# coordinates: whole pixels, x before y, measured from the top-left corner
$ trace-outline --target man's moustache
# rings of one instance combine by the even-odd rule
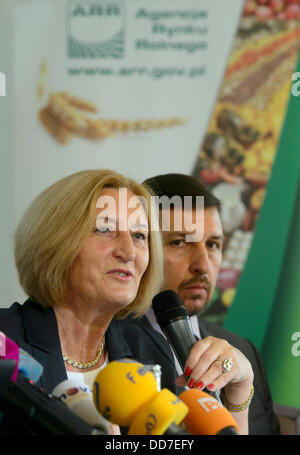
[[[211,284],[208,278],[204,277],[197,277],[182,283],[181,284],[179,287],[179,290],[183,290],[190,287],[198,284],[203,285],[208,292],[209,292],[211,288]]]

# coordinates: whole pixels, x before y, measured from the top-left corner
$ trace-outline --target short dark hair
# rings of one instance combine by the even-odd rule
[[[176,196],[180,196],[183,201],[184,196],[192,196],[192,207],[196,208],[196,196],[204,196],[204,209],[215,207],[220,214],[221,208],[221,202],[208,188],[200,179],[189,175],[173,173],[168,174],[159,175],[146,179],[143,183],[149,187],[156,196],[161,197],[165,195],[169,198]]]

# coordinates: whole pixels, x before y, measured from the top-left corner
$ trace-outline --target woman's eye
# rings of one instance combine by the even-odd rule
[[[146,235],[143,233],[134,233],[133,236],[135,238],[138,240],[146,240]]]
[[[174,240],[170,242],[171,246],[180,247],[184,245],[185,241],[182,239],[176,239],[178,240]]]

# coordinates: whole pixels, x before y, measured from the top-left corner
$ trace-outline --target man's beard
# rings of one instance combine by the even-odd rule
[[[189,311],[188,309],[188,313],[189,317],[194,316],[200,317],[204,312],[205,310],[206,305],[205,304],[204,308],[198,309],[199,310],[194,309]]]
[[[186,306],[189,317],[194,316],[200,317],[205,311],[207,306],[207,303],[206,303],[200,308],[196,308],[195,305],[191,308],[193,309],[189,309],[189,307],[187,307]],[[196,296],[195,298],[191,298],[190,300],[196,300],[198,299]]]
[[[185,289],[194,285],[201,284],[199,285],[204,285],[205,288],[208,296],[210,295],[211,287],[211,283],[207,277],[205,276],[198,276],[186,281],[183,281],[180,285],[178,289],[178,293],[184,292]],[[192,308],[189,308],[189,305],[186,306],[189,316],[193,316],[194,315],[199,316],[203,314],[208,304],[208,301],[203,303],[203,305],[199,308],[195,307],[198,305],[191,305]],[[196,296],[192,296],[187,300],[191,301],[195,300],[195,301],[199,299],[199,296],[195,295]]]

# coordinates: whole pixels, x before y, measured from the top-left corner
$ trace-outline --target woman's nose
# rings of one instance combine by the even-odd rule
[[[124,262],[128,262],[134,260],[135,258],[135,248],[131,234],[127,231],[120,231],[118,236],[117,243],[114,250],[114,256],[120,259]]]

